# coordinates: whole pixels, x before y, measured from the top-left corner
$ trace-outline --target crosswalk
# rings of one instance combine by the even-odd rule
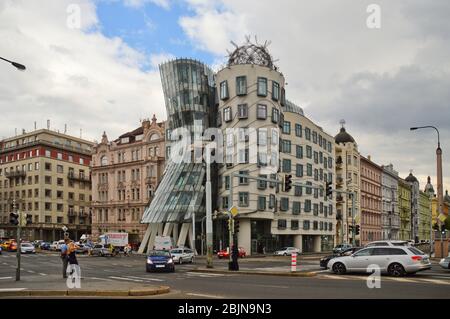
[[[425,284],[429,283],[441,285],[450,285],[450,277],[425,278],[415,277],[392,277],[382,276],[381,281],[404,283],[416,283]],[[315,277],[316,278],[322,280],[354,280],[367,281],[369,277],[368,276],[348,275],[321,274]]]

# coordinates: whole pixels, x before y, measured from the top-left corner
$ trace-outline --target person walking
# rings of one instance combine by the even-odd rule
[[[70,241],[67,249],[68,261],[69,265],[78,265],[78,262],[76,256],[76,251],[79,247],[71,240]],[[72,266],[71,273],[72,275],[73,269],[73,268]]]
[[[63,278],[67,278],[67,272],[68,260],[68,256],[67,251],[68,253],[68,247],[69,239],[65,239],[63,244],[60,247],[61,255],[60,255],[62,262],[63,267],[62,265]]]

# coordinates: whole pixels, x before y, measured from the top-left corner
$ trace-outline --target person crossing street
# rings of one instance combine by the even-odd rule
[[[65,239],[63,244],[60,247],[60,251],[61,251],[60,255],[62,262],[62,268],[63,278],[67,278],[67,274],[68,258],[68,247],[69,239]]]

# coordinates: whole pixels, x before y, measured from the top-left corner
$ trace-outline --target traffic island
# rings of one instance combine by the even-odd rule
[[[233,274],[252,275],[275,276],[279,276],[302,277],[313,277],[317,275],[316,272],[306,271],[289,272],[273,271],[265,271],[244,269],[237,271],[232,271],[224,269],[199,268],[191,270],[191,272],[205,273],[228,274]]]
[[[157,287],[122,290],[84,290],[80,289],[62,290],[27,290],[29,289],[22,290],[0,291],[0,298],[11,297],[60,297],[69,296],[78,297],[118,297],[149,296],[169,293],[171,289],[167,286],[159,286]]]

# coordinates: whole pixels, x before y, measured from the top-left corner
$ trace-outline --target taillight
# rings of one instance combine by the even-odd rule
[[[422,259],[422,257],[420,256],[413,256],[411,257],[413,261],[421,261]]]

